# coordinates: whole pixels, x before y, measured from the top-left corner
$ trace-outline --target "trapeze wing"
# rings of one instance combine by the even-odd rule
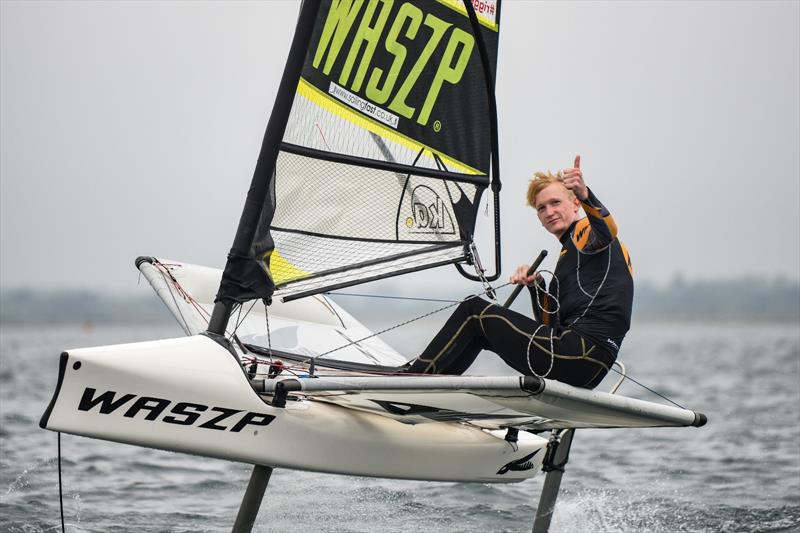
[[[395,376],[381,377],[340,375],[336,376],[256,380],[252,383],[259,393],[296,395],[309,399],[334,403],[347,408],[373,412],[412,424],[448,421],[459,421],[491,429],[513,427],[529,430],[543,430],[567,428],[700,427],[706,423],[705,415],[690,410],[608,393],[577,388],[556,381],[528,376],[483,377],[479,376]]]

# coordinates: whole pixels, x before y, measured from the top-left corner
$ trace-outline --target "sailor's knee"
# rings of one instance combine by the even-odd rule
[[[471,296],[460,303],[459,308],[471,310],[476,310],[480,311],[492,304],[479,296]]]

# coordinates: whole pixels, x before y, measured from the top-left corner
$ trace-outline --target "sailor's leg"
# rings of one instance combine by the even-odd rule
[[[460,304],[448,319],[443,327],[431,341],[419,358],[416,359],[406,371],[412,373],[461,374],[469,367],[486,344],[482,331],[478,323],[478,318],[483,310],[493,305],[478,297],[471,297]]]
[[[495,352],[510,366],[523,375],[533,374],[558,380],[575,386],[593,388],[601,381],[613,362],[609,356],[572,330],[559,331],[519,313],[474,296],[460,304],[418,359],[414,361],[406,371],[413,373],[461,374],[472,364],[480,351],[486,349]]]
[[[478,322],[482,335],[485,340],[485,347],[498,355],[510,366],[523,375],[542,375],[548,372],[551,359],[550,354],[551,350],[550,339],[553,338],[553,349],[561,342],[552,328],[533,319],[504,307],[496,305],[491,305],[482,310]]]
[[[598,384],[613,362],[611,358],[573,330],[556,330],[526,316],[497,305],[492,305],[482,310],[478,322],[483,333],[484,347],[498,354],[507,364],[522,374],[529,375],[533,374],[558,380],[575,386],[592,388]]]

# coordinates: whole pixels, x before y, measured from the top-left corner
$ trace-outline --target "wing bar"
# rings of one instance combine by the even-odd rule
[[[607,393],[579,388],[555,381],[531,376],[482,377],[478,376],[401,376],[387,377],[349,377],[291,378],[280,380],[251,380],[255,392],[271,394],[284,398],[288,392],[308,392],[337,391],[346,392],[385,391],[427,392],[447,390],[492,395],[514,391],[523,392],[522,396],[531,397],[537,401],[531,405],[508,398],[502,403],[511,402],[515,410],[535,415],[540,414],[542,403],[567,411],[586,413],[587,409],[602,417],[618,415],[629,417],[655,419],[667,425],[700,427],[706,424],[707,418],[704,414],[685,409]]]
[[[606,412],[642,417],[657,418],[672,425],[701,427],[707,423],[706,415],[686,409],[664,405],[619,395],[585,389],[571,386],[557,381],[545,379],[546,384],[542,393],[537,396],[540,401],[567,409],[582,410],[589,406],[599,408]]]
[[[399,375],[390,377],[370,377],[366,376],[348,377],[330,377],[301,379],[291,378],[280,380],[250,380],[253,387],[258,393],[273,393],[282,389],[286,392],[304,391],[309,392],[332,391],[417,391],[452,390],[490,393],[496,391],[524,391],[533,395],[544,390],[544,380],[533,376],[508,376],[492,377],[470,376],[405,376]]]

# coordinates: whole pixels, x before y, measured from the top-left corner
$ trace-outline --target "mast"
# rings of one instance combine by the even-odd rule
[[[278,153],[291,109],[296,87],[299,81],[320,4],[320,0],[304,0],[301,6],[295,32],[270,118],[264,136],[260,153],[231,250],[230,250],[208,328],[209,333],[224,334],[234,301],[226,295],[226,286],[237,285],[241,288],[246,273],[257,267],[249,259],[250,251],[262,214],[263,208],[275,170]],[[254,298],[270,299],[274,287],[267,281],[265,276],[248,276],[252,279],[264,279],[263,285],[255,287],[246,287]]]
[[[495,272],[490,276],[484,276],[486,281],[494,281],[499,278],[501,270],[501,238],[500,215],[500,192],[501,188],[499,156],[499,144],[496,97],[495,92],[495,80],[478,19],[473,6],[471,0],[463,0],[477,43],[486,83],[487,100],[489,105],[489,109],[491,145],[491,188],[494,206],[493,215],[495,247],[494,251],[495,261]],[[456,268],[462,276],[473,281],[482,281],[481,277],[475,276],[465,271],[461,264],[455,264]],[[481,264],[476,264],[476,269],[481,270],[481,275],[483,275]],[[498,3],[497,19],[500,16]],[[473,258],[476,262],[478,258]]]

